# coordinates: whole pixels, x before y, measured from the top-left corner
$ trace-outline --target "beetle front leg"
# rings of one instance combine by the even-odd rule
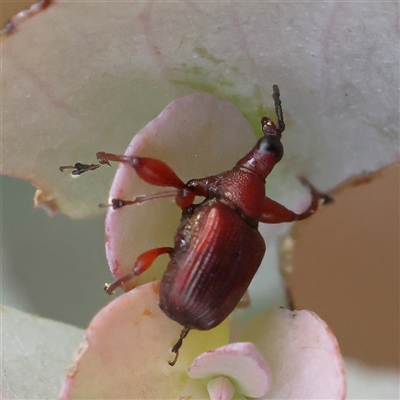
[[[121,162],[130,165],[136,172],[141,179],[150,184],[158,186],[170,186],[179,189],[184,189],[186,185],[167,164],[157,159],[145,157],[133,157],[102,152],[98,152],[96,156],[100,164],[107,164],[111,161]]]
[[[318,207],[320,199],[323,200],[323,204],[330,204],[333,200],[332,198],[325,194],[320,193],[311,186],[307,181],[303,180],[303,183],[310,187],[311,193],[311,202],[309,206],[306,210],[299,214],[292,211],[288,209],[281,204],[265,196],[264,203],[264,208],[263,213],[260,219],[260,222],[273,224],[274,223],[279,223],[297,221],[305,219],[309,217],[314,214]]]
[[[67,169],[72,169],[72,175],[80,175],[83,173],[97,169],[102,165],[106,165],[110,166],[110,161],[113,161],[127,164],[134,168],[139,177],[149,184],[160,186],[170,186],[179,189],[185,189],[186,185],[167,164],[157,159],[145,157],[134,157],[103,152],[98,152],[96,156],[98,160],[99,164],[90,164],[76,163],[73,165],[69,165],[58,167],[61,172]]]
[[[119,287],[121,287],[123,283],[128,281],[134,277],[141,274],[147,270],[153,263],[157,257],[163,254],[168,254],[172,252],[173,248],[169,247],[161,247],[159,248],[152,249],[141,254],[137,259],[132,270],[132,272],[124,276],[111,284],[106,283],[104,289],[109,295],[113,294],[115,290]]]
[[[173,187],[177,189],[176,191],[161,192],[149,195],[141,196],[131,200],[117,199],[112,199],[112,204],[100,204],[100,207],[111,207],[117,209],[129,204],[138,204],[151,199],[165,197],[174,196],[176,204],[182,209],[188,208],[194,201],[196,195],[199,195],[192,188],[185,184],[169,166],[163,162],[157,159],[146,157],[134,157],[103,152],[98,152],[96,156],[98,160],[99,164],[90,164],[76,163],[73,165],[68,165],[59,167],[61,172],[67,169],[72,169],[72,175],[80,175],[86,172],[95,170],[104,165],[110,166],[110,161],[120,162],[130,165],[136,172],[141,179],[150,184],[163,187]]]

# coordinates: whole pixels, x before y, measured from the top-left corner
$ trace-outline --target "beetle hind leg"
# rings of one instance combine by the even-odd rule
[[[184,338],[187,336],[190,330],[190,328],[186,327],[184,327],[181,332],[178,340],[172,348],[170,352],[175,353],[174,359],[172,361],[168,361],[168,362],[170,366],[174,366],[176,364],[179,354],[179,350],[181,347],[183,343]]]

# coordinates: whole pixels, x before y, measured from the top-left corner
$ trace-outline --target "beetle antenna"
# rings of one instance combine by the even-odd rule
[[[278,130],[280,134],[281,133],[285,130],[285,125],[283,116],[283,112],[280,97],[280,92],[279,88],[276,84],[274,85],[273,86],[273,95],[272,95],[275,105],[275,111],[277,118],[277,132]]]
[[[184,327],[181,332],[178,340],[172,348],[170,352],[175,353],[175,356],[173,360],[168,362],[170,366],[174,366],[176,364],[179,354],[179,350],[181,347],[183,343],[184,338],[186,337],[190,330],[190,328],[186,327]]]

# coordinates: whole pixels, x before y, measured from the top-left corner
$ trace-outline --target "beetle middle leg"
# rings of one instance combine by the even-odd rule
[[[176,202],[180,207],[182,202],[187,202],[189,207],[193,202],[194,196],[191,192],[188,196],[185,189],[180,190],[175,188],[174,190],[158,192],[150,194],[138,196],[131,200],[126,200],[117,198],[113,198],[109,204],[102,203],[98,206],[102,208],[111,207],[115,210],[123,207],[127,205],[140,204],[147,201],[160,198],[175,197]]]
[[[111,284],[106,283],[104,289],[110,296],[113,292],[125,282],[142,273],[148,269],[153,263],[157,257],[163,254],[168,254],[173,251],[173,247],[162,247],[158,248],[152,249],[141,254],[137,259],[131,272]]]

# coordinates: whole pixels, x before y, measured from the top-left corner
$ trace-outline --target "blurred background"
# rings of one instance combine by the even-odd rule
[[[399,292],[400,226],[399,209],[399,165],[394,165],[386,169],[371,183],[345,190],[335,198],[335,203],[323,208],[300,228],[294,259],[294,271],[289,280],[297,308],[313,310],[327,322],[336,334],[343,354],[375,365],[399,367]]]
[[[375,366],[399,367],[399,317],[400,313],[399,290],[400,231],[399,204],[399,164],[386,169],[371,183],[353,188],[348,188],[335,198],[335,203],[322,209],[312,218],[300,226],[294,261],[294,270],[289,280],[297,309],[312,309],[330,325],[337,337],[343,354]],[[33,199],[35,189],[30,183],[5,177],[1,177],[1,223],[2,303],[46,317],[84,327],[101,307],[110,300],[101,289],[105,281],[110,280],[104,252],[103,218],[86,221],[72,220],[62,214],[50,219],[43,210],[33,209]],[[14,14],[27,7],[34,2],[15,1],[1,3],[1,19],[2,25]],[[56,297],[59,303],[53,302]]]

